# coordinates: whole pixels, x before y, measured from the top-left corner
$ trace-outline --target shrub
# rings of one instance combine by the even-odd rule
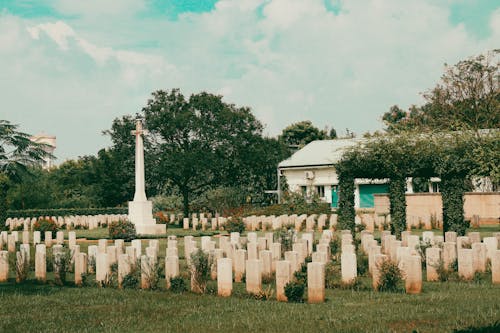
[[[337,235],[333,235],[333,236],[329,244],[331,255],[332,258],[338,258],[339,254],[340,254],[341,242],[341,241]]]
[[[40,231],[41,235],[41,241],[45,240],[45,232],[50,231],[52,234],[53,239],[56,235],[57,230],[58,232],[58,227],[56,223],[53,219],[49,218],[50,219],[41,218],[36,221],[33,227],[34,232],[35,231]]]
[[[169,217],[162,212],[163,211],[159,211],[155,213],[154,216],[156,220],[159,224],[166,224],[168,229]]]
[[[29,264],[28,257],[22,252],[18,251],[16,254],[16,259],[17,257],[15,268],[16,266],[16,283],[20,283],[25,281],[27,279],[29,268]]]
[[[392,292],[397,292],[402,290],[402,275],[401,271],[398,266],[398,265],[388,260],[384,260],[378,267],[379,272],[380,276],[379,278],[378,291],[387,292],[385,291]]]
[[[309,256],[305,258],[305,262],[301,264],[301,269],[297,271],[294,273],[294,277],[297,281],[303,283],[305,286],[307,283],[307,263],[312,262],[312,258],[313,257]]]
[[[61,286],[65,284],[66,280],[66,274],[69,270],[71,259],[71,255],[68,249],[63,247],[59,252],[53,254],[53,264],[54,278],[55,284]]]
[[[137,289],[139,286],[140,277],[140,273],[138,269],[134,268],[130,273],[125,275],[122,280],[121,287],[124,289]]]
[[[266,289],[262,290],[259,292],[255,294],[251,294],[251,297],[257,300],[265,301],[269,300],[273,297],[274,293],[274,288],[273,290],[270,284]]]
[[[126,241],[131,241],[137,237],[135,227],[133,223],[127,220],[120,220],[109,223],[109,235],[111,239],[123,239]]]
[[[148,289],[155,290],[159,289],[159,284],[161,273],[161,267],[157,261],[151,265],[150,266],[149,257],[148,260],[147,265],[149,266],[147,270],[148,274],[145,274],[145,279],[148,286]],[[143,274],[142,271],[141,274]]]
[[[358,254],[356,257],[357,261],[357,269],[358,275],[362,276],[366,274],[368,272],[369,264],[369,260],[367,255],[362,254]]]
[[[242,219],[241,217],[233,217],[225,223],[224,228],[224,229],[230,233],[233,232],[239,232],[240,234],[244,232],[245,230],[245,224]]]
[[[296,233],[294,229],[281,228],[280,230],[275,232],[273,237],[277,242],[281,243],[281,255],[284,256],[285,251],[291,251],[293,246],[293,240],[295,236]]]
[[[193,292],[198,293],[205,293],[207,283],[210,278],[211,274],[211,268],[212,264],[208,254],[207,254],[199,248],[197,251],[191,254],[191,268],[190,266],[191,274],[191,287]]]
[[[335,263],[331,262],[326,264],[325,269],[325,287],[329,289],[337,288],[340,284],[341,271],[339,266],[334,264]]]
[[[188,291],[187,286],[185,281],[182,277],[178,276],[176,277],[174,277],[170,278],[170,291],[174,292],[175,293],[182,293]]]
[[[288,300],[288,302],[299,303],[303,302],[303,297],[305,289],[305,284],[301,282],[298,282],[292,281],[288,283],[287,283],[284,288],[285,294]]]

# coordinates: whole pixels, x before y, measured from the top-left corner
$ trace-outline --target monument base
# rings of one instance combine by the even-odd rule
[[[166,234],[166,225],[162,224],[156,224],[156,220],[152,216],[152,201],[130,201],[129,204],[129,212],[128,217],[130,221],[134,224],[136,229],[136,233],[140,235],[155,235]]]

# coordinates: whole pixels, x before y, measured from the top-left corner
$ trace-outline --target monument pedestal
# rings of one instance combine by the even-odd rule
[[[136,233],[140,235],[155,235],[166,234],[166,225],[162,224],[156,224],[156,220],[152,216],[152,201],[129,201],[129,211],[128,216],[130,221],[134,224],[136,229]]]

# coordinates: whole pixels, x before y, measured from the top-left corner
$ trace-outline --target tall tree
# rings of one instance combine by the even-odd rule
[[[317,140],[323,140],[328,138],[327,132],[318,128],[313,125],[311,121],[301,121],[290,125],[283,129],[280,139],[288,146],[294,148],[298,148],[302,147],[311,142]]]
[[[395,106],[382,116],[388,131],[396,132],[415,129],[422,130],[472,130],[500,128],[500,50],[493,50],[484,55],[479,55],[459,62],[453,66],[445,65],[445,69],[440,81],[435,87],[424,94],[426,102],[422,107],[413,106],[406,112]]]

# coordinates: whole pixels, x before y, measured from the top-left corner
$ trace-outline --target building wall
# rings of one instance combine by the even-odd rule
[[[406,213],[406,217],[408,225],[415,225],[420,222],[428,225],[433,217],[438,221],[442,223],[442,198],[440,193],[422,193],[410,194],[406,193],[406,200],[407,206]],[[464,219],[471,220],[474,215],[478,215],[481,223],[485,224],[494,223],[498,223],[500,216],[500,192],[469,192],[464,195]],[[387,195],[375,195],[375,213],[380,214],[388,212],[390,205],[389,199]]]

